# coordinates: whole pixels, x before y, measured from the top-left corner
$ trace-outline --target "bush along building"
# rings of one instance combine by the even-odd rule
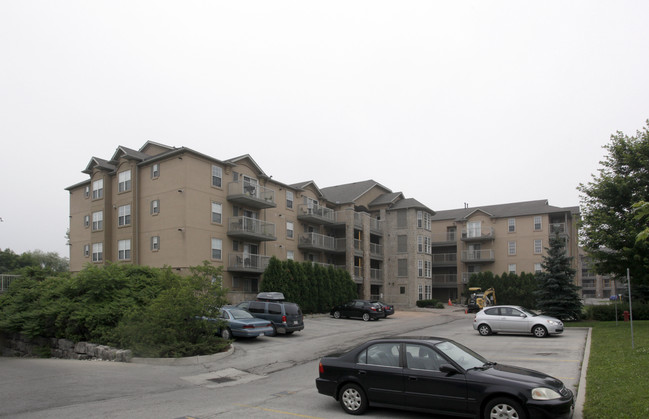
[[[403,307],[414,307],[417,300],[435,298],[445,301],[461,294],[468,274],[482,270],[505,271],[512,269],[530,271],[539,263],[550,233],[559,229],[576,255],[576,208],[553,208],[543,201],[435,212],[422,203],[371,180],[320,188],[311,180],[293,184],[285,184],[267,175],[249,155],[221,160],[185,147],[173,147],[149,141],[138,150],[119,146],[110,159],[92,158],[83,171],[89,178],[68,188],[70,199],[70,271],[78,273],[86,264],[125,263],[158,267],[168,266],[182,273],[206,260],[224,270],[223,284],[232,303],[254,298],[270,258],[310,262],[347,270],[357,285],[358,298],[382,299]]]

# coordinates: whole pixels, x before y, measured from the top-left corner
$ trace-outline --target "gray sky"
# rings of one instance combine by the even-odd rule
[[[176,147],[185,146],[222,160],[249,153],[269,176],[288,184],[311,179],[320,187],[371,179],[437,210],[547,198],[555,206],[579,206],[578,184],[590,181],[604,155],[602,147],[617,130],[633,136],[649,117],[649,7],[648,1],[326,1],[40,1],[0,1],[0,218],[0,248],[20,253],[37,249],[69,256],[64,237],[69,224],[69,196],[65,188],[88,178],[81,172],[93,156],[109,159],[120,144],[137,150],[149,139]]]

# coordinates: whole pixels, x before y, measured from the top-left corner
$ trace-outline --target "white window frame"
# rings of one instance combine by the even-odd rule
[[[85,215],[84,218],[84,227],[87,228],[90,226],[90,217],[89,215]]]
[[[151,201],[151,206],[150,211],[152,215],[156,215],[160,213],[160,200],[158,199]]]
[[[294,260],[294,251],[291,250],[287,250],[287,260]]]
[[[292,239],[294,238],[294,223],[290,221],[287,221],[286,224],[286,237]]]
[[[516,241],[508,241],[508,255],[512,256],[515,255],[516,255]]]
[[[90,186],[86,185],[84,189],[84,196],[85,198],[89,198],[90,194]]]
[[[152,236],[151,239],[151,250],[154,251],[159,251],[160,249],[160,236]]]
[[[118,240],[118,260],[130,260],[131,258],[131,240],[129,239],[125,239],[123,240]]]
[[[131,190],[131,169],[118,173],[118,193],[127,192]]]
[[[92,246],[92,261],[95,262],[102,262],[103,260],[103,244],[104,243],[101,242],[97,243],[93,243]]]
[[[223,170],[220,166],[214,165],[212,165],[212,171],[211,186],[220,188],[222,187],[223,175]]]
[[[294,198],[293,193],[292,191],[286,191],[286,206],[288,209],[292,209],[293,207]]]
[[[216,238],[212,238],[211,241],[211,259],[216,260],[222,260],[222,257],[223,243],[222,239]]]
[[[508,221],[508,232],[511,233],[515,232],[516,230],[516,219],[514,218],[509,218]]]
[[[469,221],[467,224],[467,238],[476,238],[481,237],[482,232],[481,229],[481,221]]]
[[[97,212],[93,212],[92,217],[92,231],[99,231],[103,230],[103,211],[99,211]]]
[[[118,207],[118,226],[127,226],[131,224],[131,206],[132,205],[129,204]]]
[[[541,254],[543,250],[543,248],[542,239],[535,239],[534,242],[534,254]]]
[[[211,202],[211,222],[214,223],[218,224],[222,224],[223,212],[223,206],[221,203],[215,202]]]
[[[540,216],[534,216],[534,231],[538,231],[542,230],[542,217]]]
[[[84,244],[83,251],[84,257],[88,258],[90,255],[90,245],[88,244]]]
[[[516,264],[514,263],[508,265],[508,273],[516,273]]]
[[[151,177],[152,179],[156,179],[159,178],[160,174],[160,163],[154,163],[151,167]]]
[[[92,193],[92,200],[104,198],[103,197],[103,179],[98,179],[93,182]]]
[[[535,263],[534,266],[534,271],[535,273],[539,273],[542,272],[542,268],[541,263]]]

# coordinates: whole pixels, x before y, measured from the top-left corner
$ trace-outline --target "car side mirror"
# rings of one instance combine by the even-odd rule
[[[449,375],[459,374],[461,372],[451,364],[441,364],[439,368],[440,371]]]
[[[525,318],[527,317],[527,315],[523,313],[520,315],[520,317]]]

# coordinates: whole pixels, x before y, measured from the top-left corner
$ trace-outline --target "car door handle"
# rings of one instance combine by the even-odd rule
[[[418,379],[418,378],[414,376],[410,376],[407,378],[411,381],[417,381]]]
[[[359,370],[358,373],[360,375],[365,375],[368,373],[364,370]]]

